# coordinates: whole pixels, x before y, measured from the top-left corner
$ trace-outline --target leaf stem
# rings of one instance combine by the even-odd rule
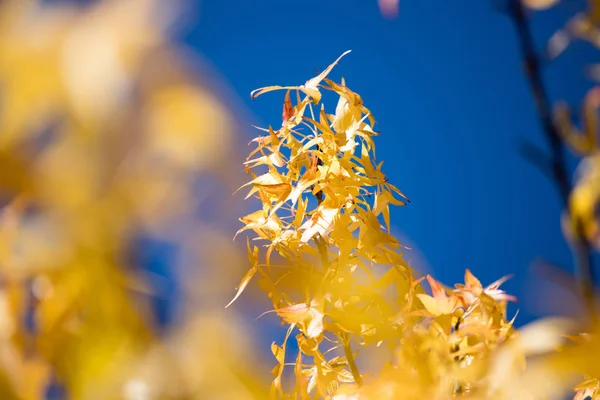
[[[355,362],[354,356],[351,349],[350,343],[348,337],[344,337],[344,353],[349,367],[353,377],[358,386],[362,386],[363,382],[362,377],[359,371]]]

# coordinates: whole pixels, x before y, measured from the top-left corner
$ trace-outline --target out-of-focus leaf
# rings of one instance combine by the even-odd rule
[[[522,0],[523,4],[527,7],[536,10],[542,10],[550,8],[559,2],[557,1],[559,0]]]

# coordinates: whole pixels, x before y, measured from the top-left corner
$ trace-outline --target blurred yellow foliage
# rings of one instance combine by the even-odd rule
[[[208,309],[201,313],[186,311],[180,322],[158,338],[147,297],[156,295],[154,286],[130,257],[134,239],[144,235],[170,241],[185,241],[180,222],[193,226],[199,199],[193,186],[200,172],[214,171],[222,176],[227,167],[223,158],[230,152],[234,124],[231,114],[217,95],[211,92],[189,66],[186,52],[169,41],[165,33],[175,13],[174,5],[152,0],[105,0],[84,6],[43,4],[33,0],[13,0],[0,2],[0,183],[1,212],[0,217],[0,398],[43,399],[52,380],[64,385],[71,399],[251,398],[258,387],[238,358],[247,352],[217,310]],[[191,229],[197,239],[204,228],[199,223]]]

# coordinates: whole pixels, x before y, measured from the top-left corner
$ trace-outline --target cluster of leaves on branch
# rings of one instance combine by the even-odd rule
[[[248,195],[260,199],[261,209],[240,219],[245,225],[239,232],[252,230],[265,249],[264,254],[248,240],[248,253],[252,266],[239,285],[235,301],[254,276],[258,277],[260,287],[272,301],[273,310],[288,329],[282,344],[273,343],[271,349],[277,363],[272,371],[271,398],[390,399],[442,399],[458,396],[473,398],[559,398],[580,377],[583,370],[593,373],[588,357],[572,358],[598,348],[598,343],[588,335],[569,342],[564,335],[574,329],[573,322],[565,320],[542,320],[518,333],[506,313],[507,302],[516,300],[499,288],[505,277],[485,287],[468,269],[463,283],[450,290],[429,276],[421,277],[407,265],[402,256],[403,247],[390,233],[390,206],[406,204],[408,200],[389,180],[375,156],[375,120],[359,95],[351,90],[343,80],[337,83],[327,78],[338,60],[301,86],[271,86],[253,91],[252,98],[277,90],[285,91],[281,127],[265,129],[250,143],[255,146],[245,163],[252,180],[242,187],[250,187]],[[328,113],[322,100],[331,94],[338,98],[334,113]],[[292,361],[286,352],[288,340],[296,340],[299,352]],[[427,294],[423,285],[425,277],[432,295]]]

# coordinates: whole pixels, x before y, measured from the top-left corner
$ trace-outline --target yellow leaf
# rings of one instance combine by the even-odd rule
[[[303,324],[305,327],[305,334],[310,338],[318,337],[323,332],[323,314],[319,309],[318,303],[313,300],[310,304],[304,303],[300,303],[290,306],[281,308],[276,310],[278,315],[286,322],[290,324]]]
[[[536,10],[542,10],[550,8],[558,3],[558,0],[522,0],[523,4],[527,7]]]
[[[253,100],[261,95],[272,91],[290,89],[296,89],[296,87],[291,86],[267,86],[269,87],[265,87],[258,89],[257,89],[251,92],[251,99]]]
[[[318,89],[318,84],[330,73],[333,68],[343,57],[351,52],[351,50],[347,50],[349,51],[344,52],[341,56],[316,77],[313,78],[307,81],[304,86],[304,91],[311,96],[315,104],[319,102],[321,98],[320,93]]]
[[[427,310],[434,316],[451,314],[459,304],[459,299],[453,295],[448,295],[442,285],[435,280],[428,274],[426,277],[431,288],[433,297],[425,294],[418,294],[416,295],[421,301]]]
[[[284,363],[285,353],[284,348],[279,346],[274,342],[272,342],[271,347],[271,349],[272,353],[279,364],[283,364]]]
[[[302,222],[304,218],[307,204],[308,204],[308,199],[304,200],[300,198],[297,209],[296,208],[296,213],[294,217],[294,221],[293,223],[296,228],[299,228],[302,224]]]
[[[302,91],[311,98],[315,104],[319,102],[321,98],[321,95],[318,88],[319,83],[330,73],[333,68],[340,60],[344,56],[351,52],[350,50],[345,52],[335,61],[330,65],[321,73],[317,76],[309,80],[303,85],[297,87],[291,86],[270,86],[258,89],[251,92],[251,99],[254,99],[265,93],[277,90],[290,90],[297,89]]]
[[[306,221],[299,229],[304,231],[301,238],[301,242],[306,243],[312,239],[314,235],[318,233],[322,237],[326,237],[333,227],[334,219],[339,214],[339,209],[320,207],[310,220]]]
[[[252,278],[258,270],[258,248],[256,247],[252,250],[251,250],[248,237],[247,242],[248,252],[249,258],[252,263],[252,268],[245,274],[237,288],[237,292],[234,297],[225,307],[226,308],[230,306],[242,293]]]

